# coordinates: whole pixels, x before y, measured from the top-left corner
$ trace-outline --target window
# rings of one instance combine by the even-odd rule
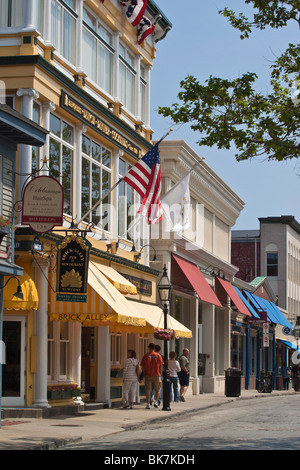
[[[69,379],[70,373],[70,351],[69,328],[69,322],[56,322],[52,321],[49,325],[48,342],[47,372],[49,381],[50,380],[56,381]]]
[[[147,83],[145,77],[146,79],[146,73],[145,68],[142,63],[141,65],[141,69],[140,84],[140,113],[141,119],[144,123],[146,120],[146,91]]]
[[[111,334],[111,366],[121,366],[122,364],[122,335],[120,334]]]
[[[86,136],[83,136],[82,143],[82,215],[83,217],[95,203],[108,192],[111,187],[111,165],[112,161],[111,152],[97,143],[93,141]],[[102,202],[96,209],[87,216],[85,220],[99,226],[105,230],[110,231],[110,220],[111,216],[110,211],[110,195],[102,201]]]
[[[128,234],[128,229],[134,217],[134,207],[133,209],[134,201],[134,191],[132,187],[123,181],[121,181],[118,186],[119,190],[118,207],[118,236],[126,238],[129,240],[133,240],[129,232]],[[130,170],[130,166],[124,160],[120,159],[119,162],[119,178],[122,178]]]
[[[36,2],[35,7],[35,12],[34,10],[35,18],[35,22],[36,28],[41,34],[42,37],[44,33],[44,0],[40,0]]]
[[[23,16],[22,18],[23,10],[23,0],[1,0],[0,5],[0,28],[21,26],[23,23]]]
[[[95,16],[86,9],[84,7],[83,12],[83,52],[82,59],[83,69],[90,78],[108,93],[112,95],[112,69],[114,49],[112,47],[112,34],[104,28]]]
[[[120,45],[119,71],[120,89],[120,98],[125,107],[133,114],[135,110],[135,80],[136,72],[134,66],[134,58],[126,48]]]
[[[75,0],[66,0],[62,1],[56,0],[51,0],[51,40],[58,53],[70,62],[75,64],[76,27],[76,22],[77,16],[75,12]]]
[[[50,114],[50,138],[49,161],[50,176],[51,176],[59,180],[64,190],[64,212],[67,214],[72,214],[72,180],[73,164],[74,144],[73,146],[74,138],[74,129],[70,125],[52,114]]]
[[[267,276],[273,277],[278,275],[278,252],[268,252],[267,255]]]

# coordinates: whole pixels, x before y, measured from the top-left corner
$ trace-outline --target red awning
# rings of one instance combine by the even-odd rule
[[[216,277],[216,281],[220,284],[230,298],[233,303],[240,313],[252,317],[251,313],[250,312],[237,293],[231,284],[227,281]]]
[[[217,306],[222,308],[222,306],[216,295],[210,285],[208,284],[203,275],[196,265],[175,255],[171,255],[175,263],[172,262],[171,280],[174,285],[188,289],[194,290],[199,296],[200,300]]]

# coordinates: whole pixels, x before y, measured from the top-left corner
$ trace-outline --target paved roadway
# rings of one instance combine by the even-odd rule
[[[168,451],[173,455],[179,455],[181,451],[190,451],[206,450],[300,450],[300,395],[277,396],[276,398],[265,396],[260,400],[245,400],[222,404],[217,407],[198,411],[180,416],[174,416],[161,422],[145,424],[133,429],[67,446],[65,450],[105,450],[105,458],[110,459],[119,458],[120,454],[115,451],[127,450],[126,455],[135,455],[134,451],[148,450],[143,455],[148,455],[150,451]],[[157,462],[152,461],[147,463],[166,463],[161,461]],[[173,464],[180,462],[174,460]],[[108,461],[104,463],[114,463]]]

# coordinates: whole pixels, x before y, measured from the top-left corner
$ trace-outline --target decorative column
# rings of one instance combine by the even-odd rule
[[[20,154],[19,163],[20,161],[19,170],[20,174],[19,179],[19,200],[22,200],[22,195],[23,187],[27,179],[31,175],[32,169],[32,146],[24,144],[20,144]],[[33,114],[33,103],[34,99],[38,99],[39,94],[36,90],[32,88],[26,89],[17,89],[17,96],[21,98],[21,114],[28,118],[32,120]]]
[[[110,341],[109,326],[100,326],[97,328],[98,332],[98,358],[102,359],[97,361],[97,401],[100,402],[107,403],[109,407],[111,407],[110,390]]]
[[[202,306],[203,332],[203,352],[206,353],[206,365],[205,374],[203,377],[203,392],[213,393],[215,386],[215,379],[214,375],[215,371],[215,307],[211,304],[207,304],[203,303]]]
[[[48,281],[48,267],[49,265],[48,260],[42,258],[37,261],[34,261],[36,285],[39,299],[39,305],[36,314],[36,325],[37,347],[37,370],[35,378],[35,397],[33,406],[40,407],[50,407],[47,398],[47,366],[48,344]]]
[[[23,25],[23,29],[30,31],[31,31],[35,28],[34,21],[35,1],[36,0],[23,0]]]
[[[70,322],[69,327],[72,333],[71,363],[72,367],[72,378],[74,382],[81,386],[81,335],[82,331],[80,322]],[[83,405],[83,402],[81,396],[75,398],[74,403],[78,405]]]
[[[198,350],[199,352],[198,343],[198,304],[199,302],[198,298],[191,298],[190,303],[190,328],[193,334],[192,336],[190,350],[190,375],[193,395],[199,395],[199,388],[198,365]]]

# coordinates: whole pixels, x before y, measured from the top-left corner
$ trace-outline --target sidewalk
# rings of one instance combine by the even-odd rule
[[[144,403],[138,404],[132,409],[115,408],[85,411],[78,414],[39,419],[33,419],[19,418],[2,420],[0,432],[0,450],[51,450],[63,447],[69,443],[82,441],[100,437],[119,432],[148,423],[167,419],[172,416],[217,406],[233,401],[245,399],[257,399],[265,397],[275,397],[281,395],[288,395],[297,393],[292,389],[288,391],[274,391],[269,394],[261,394],[254,390],[242,390],[240,397],[229,397],[219,394],[188,395],[185,402],[171,403],[171,411],[162,411],[161,407],[157,409],[153,407],[147,411]]]

